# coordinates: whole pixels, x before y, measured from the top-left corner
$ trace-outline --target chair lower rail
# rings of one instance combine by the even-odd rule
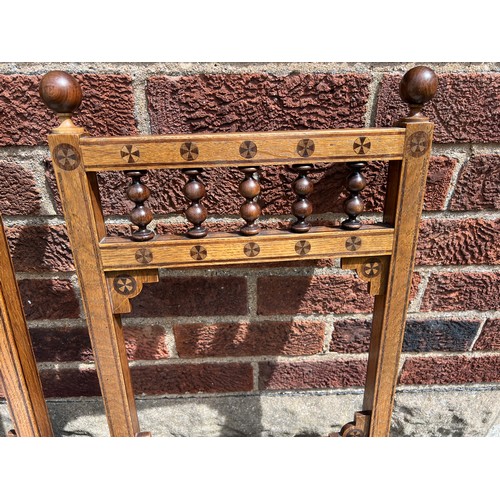
[[[206,238],[196,240],[183,236],[159,235],[147,242],[135,242],[125,237],[105,237],[100,244],[100,252],[103,265],[105,271],[114,271],[135,269],[178,268],[258,263],[356,257],[390,255],[393,247],[394,229],[383,225],[369,225],[354,231],[349,231],[338,228],[314,227],[308,233],[298,234],[283,230],[266,230],[255,236],[243,236],[237,233],[210,233]]]

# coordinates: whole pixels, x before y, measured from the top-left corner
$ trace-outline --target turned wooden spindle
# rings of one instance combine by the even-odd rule
[[[63,71],[50,71],[41,79],[39,87],[39,92],[42,99],[49,108],[57,114],[60,122],[60,126],[52,131],[55,133],[64,133],[71,128],[71,133],[83,133],[84,129],[75,126],[72,120],[73,113],[77,110],[81,103],[83,94],[79,83],[73,76]]]
[[[247,223],[240,228],[240,233],[247,236],[257,235],[260,231],[260,226],[255,222],[261,214],[261,208],[256,199],[260,195],[261,187],[259,182],[254,175],[259,171],[259,167],[239,167],[239,170],[245,174],[245,177],[240,184],[239,189],[240,194],[247,200],[242,205],[240,209],[240,215],[245,221]]]
[[[184,194],[188,200],[192,202],[191,204],[185,212],[186,219],[194,225],[187,231],[186,235],[192,238],[203,238],[208,234],[208,230],[202,225],[207,217],[207,210],[203,205],[200,200],[205,196],[206,192],[204,184],[197,177],[202,173],[203,169],[197,168],[192,169],[183,169],[183,171],[189,178],[183,189]]]
[[[398,124],[401,124],[424,121],[428,121],[428,118],[422,114],[422,107],[435,96],[438,86],[438,78],[433,70],[425,66],[417,66],[408,71],[403,77],[400,83],[400,95],[403,101],[408,104],[410,109],[408,117],[399,120]]]
[[[146,241],[151,239],[155,236],[154,232],[146,227],[153,219],[152,211],[148,207],[144,206],[144,202],[150,197],[150,189],[143,183],[140,178],[147,175],[147,171],[142,170],[140,171],[127,171],[126,174],[132,181],[126,192],[129,199],[135,203],[135,206],[129,215],[131,222],[139,229],[131,233],[131,238],[136,241]]]
[[[351,162],[347,164],[351,171],[351,172],[347,178],[346,186],[350,194],[349,198],[344,203],[344,210],[348,217],[349,218],[342,221],[342,228],[352,230],[361,228],[361,223],[357,218],[364,210],[364,203],[359,194],[366,186],[366,180],[361,171],[366,164],[365,162]]]
[[[292,186],[297,197],[296,201],[292,204],[292,213],[297,219],[291,226],[290,228],[292,232],[301,233],[305,233],[309,231],[311,226],[305,219],[310,216],[313,210],[312,203],[307,198],[313,191],[313,183],[308,177],[308,172],[312,169],[312,165],[293,165],[292,168],[298,175]]]

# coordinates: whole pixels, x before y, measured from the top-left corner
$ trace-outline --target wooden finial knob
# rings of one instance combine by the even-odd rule
[[[40,83],[39,92],[41,97],[47,106],[57,114],[60,121],[60,127],[53,129],[53,133],[62,133],[81,134],[85,132],[83,128],[76,127],[71,118],[73,113],[80,106],[82,99],[82,91],[79,83],[74,77],[63,71],[52,71],[44,75]]]
[[[400,83],[400,97],[410,106],[410,112],[409,117],[401,121],[405,122],[414,121],[426,121],[427,117],[423,116],[421,112],[423,105],[429,101],[435,96],[438,86],[438,78],[433,70],[425,66],[417,66],[408,71],[403,77]]]
[[[50,109],[59,114],[72,114],[80,106],[82,99],[82,92],[79,82],[71,75],[62,71],[50,71],[41,80],[39,88],[40,95],[43,100]]]

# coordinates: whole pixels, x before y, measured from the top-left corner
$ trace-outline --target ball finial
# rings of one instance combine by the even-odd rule
[[[425,66],[418,66],[409,70],[403,77],[400,83],[400,97],[410,106],[410,114],[409,119],[415,120],[425,120],[428,119],[421,114],[421,110],[424,104],[431,100],[436,94],[438,86],[438,78],[433,70]]]
[[[49,71],[42,79],[40,83],[39,90],[40,95],[43,100],[50,109],[59,114],[67,114],[71,115],[80,105],[82,100],[82,92],[79,82],[71,75],[62,71]]]

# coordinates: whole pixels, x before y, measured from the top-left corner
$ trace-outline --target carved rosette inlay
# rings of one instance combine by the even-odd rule
[[[300,140],[297,146],[297,153],[302,157],[309,157],[314,153],[315,147],[314,141],[310,139],[304,139]]]
[[[193,142],[186,142],[181,145],[180,149],[180,153],[183,159],[187,161],[195,161],[199,154],[199,150],[197,145]]]
[[[360,429],[353,426],[345,431],[343,435],[345,437],[365,437],[365,436],[364,432]]]
[[[73,170],[77,168],[80,162],[80,157],[79,153],[76,148],[71,145],[72,144],[63,143],[56,146],[53,152],[54,160],[58,167],[64,170],[69,171]]]
[[[370,150],[371,146],[371,140],[367,137],[359,137],[354,141],[353,148],[355,153],[360,155],[365,154]]]
[[[258,244],[254,242],[248,242],[244,247],[244,252],[247,257],[254,257],[260,254],[260,248]]]
[[[355,251],[359,249],[360,248],[362,243],[361,238],[357,237],[358,236],[354,236],[347,239],[345,245],[347,250],[351,251]]]
[[[136,251],[135,256],[136,261],[142,264],[149,264],[153,259],[153,255],[151,251],[148,249],[144,248]]]
[[[134,163],[139,159],[140,155],[139,149],[135,146],[133,145],[124,145],[120,152],[122,160],[127,163]]]
[[[243,158],[250,159],[256,156],[257,152],[257,148],[256,144],[252,141],[245,141],[243,142],[242,142],[239,148],[239,153]]]
[[[304,240],[299,240],[295,245],[295,251],[298,255],[303,256],[309,253],[311,249],[311,245],[308,241]]]
[[[208,253],[205,247],[200,245],[195,245],[197,246],[193,246],[190,250],[190,255],[194,260],[198,260],[199,261],[204,260],[207,256]]]
[[[122,295],[130,295],[134,293],[137,289],[137,285],[136,281],[132,276],[127,274],[122,274],[124,275],[119,275],[114,278],[113,285],[114,290],[118,293]]]
[[[428,134],[423,131],[419,131],[412,134],[409,139],[409,154],[413,157],[417,158],[423,156],[427,152],[429,145],[429,141]]]
[[[368,278],[372,278],[377,276],[380,274],[382,266],[381,260],[377,258],[371,258],[364,262],[361,268],[361,271],[364,276]]]

